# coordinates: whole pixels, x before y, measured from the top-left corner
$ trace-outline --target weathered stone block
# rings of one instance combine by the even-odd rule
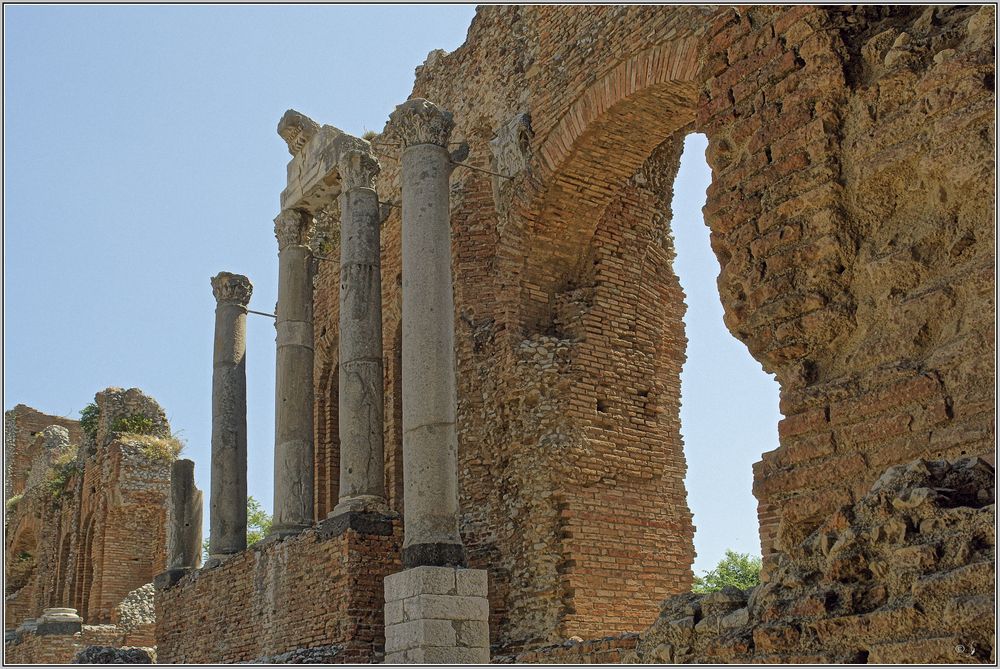
[[[404,622],[403,603],[401,599],[397,601],[387,602],[384,609],[385,621],[385,625],[394,625]]]
[[[408,664],[412,663],[427,664],[488,664],[490,660],[488,648],[428,648],[424,649],[415,649],[394,653],[387,654],[385,661],[388,664]]]
[[[488,620],[489,611],[488,600],[483,597],[471,597],[452,595],[442,595],[428,594],[409,598],[403,601],[405,619],[409,621],[426,618],[452,620]]]
[[[411,621],[387,626],[385,633],[386,640],[385,649],[387,653],[392,653],[416,648],[437,647],[455,647],[457,643],[455,627],[450,620],[425,619]]]
[[[424,594],[447,595],[456,595],[456,569],[449,567],[422,566],[408,569],[385,578],[385,598],[387,602],[402,600]]]
[[[489,648],[489,629],[488,622],[484,620],[469,620],[467,621],[452,621],[454,627],[456,632],[456,641],[458,646],[470,648]]]
[[[483,569],[458,569],[455,571],[457,595],[485,597],[488,595],[488,572]]]

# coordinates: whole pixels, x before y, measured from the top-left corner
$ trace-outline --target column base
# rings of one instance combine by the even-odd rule
[[[489,613],[487,574],[485,570],[429,566],[420,566],[385,577],[385,663],[402,663],[457,664],[484,664],[490,662],[488,621]]]
[[[269,532],[268,537],[282,538],[296,535],[311,527],[312,525],[302,524],[300,525],[292,525],[272,526]]]
[[[384,497],[369,495],[360,495],[355,497],[345,498],[341,498],[339,502],[327,516],[327,518],[332,518],[350,512],[386,514],[391,512]]]
[[[361,534],[372,535],[389,536],[393,534],[393,521],[397,519],[398,515],[390,512],[382,513],[354,511],[347,511],[336,515],[332,514],[318,524],[316,529],[319,536],[323,539],[339,536],[349,529]]]
[[[404,567],[408,569],[423,566],[458,567],[465,567],[467,563],[463,545],[459,543],[423,543],[404,546],[402,550],[402,559]]]
[[[192,568],[173,568],[165,571],[155,576],[153,581],[155,589],[164,590],[174,586],[178,581],[192,571]]]

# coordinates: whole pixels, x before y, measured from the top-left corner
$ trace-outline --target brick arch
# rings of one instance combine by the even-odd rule
[[[698,94],[698,40],[690,37],[651,47],[623,60],[575,100],[535,150],[536,187],[526,189],[521,210],[528,232],[522,285],[524,289],[526,330],[531,331],[544,324],[555,294],[573,287],[573,279],[606,205],[663,140],[694,123]]]
[[[317,380],[315,433],[314,438],[314,517],[318,520],[325,518],[333,509],[339,499],[339,461],[340,449],[339,426],[339,374],[338,341],[335,337],[331,343],[326,346],[327,353]]]

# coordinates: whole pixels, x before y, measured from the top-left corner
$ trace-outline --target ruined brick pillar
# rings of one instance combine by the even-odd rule
[[[252,285],[247,277],[227,272],[221,272],[210,280],[217,301],[215,331],[212,408],[212,434],[209,565],[217,564],[220,559],[246,549],[247,445],[246,408],[246,370],[245,366],[247,305],[252,294]]]
[[[405,567],[465,565],[465,557],[458,524],[456,360],[454,346],[454,307],[452,282],[449,201],[449,178],[453,165],[447,148],[449,135],[454,126],[451,114],[418,97],[398,106],[389,120],[404,146],[401,163],[402,213],[402,390],[405,532],[403,559]]]
[[[278,302],[276,312],[276,389],[274,479],[274,520],[270,533],[281,536],[298,533],[313,522],[313,325],[313,297],[312,293],[313,261],[311,250],[307,246],[312,226],[312,217],[303,211],[286,209],[275,220],[275,233],[279,248]]]
[[[170,478],[170,505],[168,519],[166,571],[156,576],[154,580],[155,586],[159,588],[170,587],[188,572],[201,566],[203,494],[195,485],[194,470],[194,461],[187,459],[179,459],[172,464]]]
[[[385,499],[383,425],[383,374],[379,204],[375,188],[375,179],[380,167],[367,142],[355,140],[356,145],[341,153],[339,165],[342,186],[339,201],[341,211],[339,317],[339,500],[330,517],[353,512],[388,512]]]

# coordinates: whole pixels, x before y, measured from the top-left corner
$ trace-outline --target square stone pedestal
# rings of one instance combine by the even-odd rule
[[[385,595],[385,663],[485,664],[490,662],[488,618],[489,614],[487,575],[485,570],[444,567],[421,566],[387,576],[384,581]]]

